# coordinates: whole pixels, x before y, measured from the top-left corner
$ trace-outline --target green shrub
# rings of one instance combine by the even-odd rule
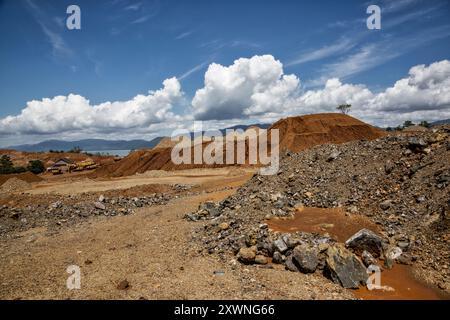
[[[29,163],[27,167],[27,169],[31,172],[35,174],[39,174],[45,171],[45,168],[43,162],[39,160],[31,160],[33,161],[29,161]]]

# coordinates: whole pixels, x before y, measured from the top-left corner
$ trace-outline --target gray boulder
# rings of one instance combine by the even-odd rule
[[[367,229],[362,229],[356,233],[348,239],[345,243],[346,247],[354,250],[357,254],[361,255],[364,250],[365,250],[372,254],[376,258],[381,256],[383,251],[383,239],[379,236],[373,232]]]
[[[338,244],[328,248],[326,262],[326,272],[334,282],[345,288],[358,288],[360,284],[365,284],[367,280],[368,276],[366,269],[363,264],[353,253],[346,249],[342,245]]]
[[[286,244],[283,240],[284,239],[278,239],[273,242],[273,246],[275,250],[280,252],[281,253],[282,253],[289,249],[288,248]]]
[[[288,235],[284,235],[282,238],[285,243],[289,249],[293,249],[297,246],[302,243],[301,237],[291,234]]]
[[[297,266],[299,270],[304,273],[314,273],[317,268],[319,262],[318,255],[318,250],[311,246],[306,245],[301,245],[294,248],[292,255],[293,261]]]
[[[285,265],[286,269],[294,272],[298,272],[299,271],[297,266],[293,261],[292,255],[286,258]]]
[[[408,145],[407,147],[414,152],[418,152],[424,150],[428,145],[427,141],[426,141],[422,138],[414,137],[412,137],[408,139]]]
[[[283,257],[281,253],[277,251],[273,253],[273,255],[272,262],[275,263],[279,264],[283,263]]]

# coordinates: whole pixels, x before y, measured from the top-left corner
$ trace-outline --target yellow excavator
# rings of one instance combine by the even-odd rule
[[[49,172],[50,172],[54,175],[62,174],[63,173],[61,169],[57,167],[53,167],[51,168],[50,168]]]
[[[94,161],[90,160],[85,160],[80,162],[79,162],[74,165],[74,168],[70,168],[72,172],[73,171],[77,171],[90,170],[97,168],[98,166]]]

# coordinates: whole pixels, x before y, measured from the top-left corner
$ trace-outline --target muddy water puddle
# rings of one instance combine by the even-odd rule
[[[275,231],[290,233],[298,231],[311,233],[326,234],[340,242],[344,242],[355,233],[364,228],[368,229],[376,233],[380,233],[380,228],[366,217],[353,214],[348,215],[341,208],[314,208],[304,207],[298,209],[292,218],[281,218],[271,219],[267,221],[269,228]],[[365,287],[353,291],[358,298],[372,300],[390,300],[412,299],[417,300],[440,299],[449,299],[449,297],[444,295],[440,290],[429,287],[414,277],[410,266],[396,264],[391,270],[384,270],[381,274],[381,285],[395,289],[391,291],[385,290],[369,290]]]
[[[393,291],[378,290],[368,290],[366,286],[354,291],[356,297],[366,300],[426,300],[449,299],[450,297],[446,296],[438,289],[432,288],[417,280],[412,273],[411,267],[404,265],[396,264],[392,269],[381,272],[380,280],[382,286],[390,287],[394,289]]]
[[[346,215],[342,209],[338,208],[314,208],[305,207],[301,208],[298,208],[293,218],[279,219],[272,219],[267,222],[270,228],[275,231],[284,232],[294,232],[299,231],[322,234],[329,234],[329,236],[341,242],[345,242],[348,238],[361,229],[365,228],[375,232],[379,232],[378,226],[367,218],[359,215]]]

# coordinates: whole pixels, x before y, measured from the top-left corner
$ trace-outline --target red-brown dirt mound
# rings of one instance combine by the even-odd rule
[[[350,116],[338,113],[324,113],[322,114],[314,114],[282,119],[273,124],[269,129],[279,129],[280,145],[280,150],[284,151],[289,150],[293,152],[298,152],[322,144],[338,144],[356,140],[371,140],[379,138],[387,134],[385,132]]]
[[[307,149],[313,146],[327,143],[332,144],[342,143],[354,140],[370,140],[378,138],[385,135],[385,132],[347,115],[331,113],[329,114],[319,114],[287,118],[277,121],[270,129],[279,129],[280,145],[280,151],[289,150],[295,152]],[[171,147],[159,147],[149,150],[139,150],[132,153],[120,161],[97,169],[91,176],[92,178],[109,177],[117,177],[131,175],[138,173],[142,173],[149,170],[181,170],[199,168],[208,168],[223,167],[228,165],[222,164],[187,164],[175,165],[171,160]],[[246,165],[248,165],[248,139],[246,142]],[[209,144],[204,142],[203,149]],[[191,154],[193,158],[194,151],[191,148]],[[235,143],[235,155],[237,147]]]
[[[30,172],[23,172],[25,173],[13,174],[8,174],[0,175],[0,185],[2,185],[8,180],[12,178],[20,179],[21,180],[29,183],[34,182],[38,182],[43,180],[42,178]]]
[[[172,162],[171,155],[172,148],[156,148],[149,150],[138,150],[131,153],[128,156],[117,162],[112,164],[106,165],[98,169],[90,175],[91,178],[110,177],[116,177],[132,175],[136,173],[143,173],[149,170],[164,170],[168,171],[177,170],[182,170],[200,168],[216,168],[228,166],[224,164],[193,164],[193,158],[194,152],[192,147],[191,150],[191,154],[192,164],[181,164],[177,165]],[[204,143],[203,148],[208,144],[209,143]]]

